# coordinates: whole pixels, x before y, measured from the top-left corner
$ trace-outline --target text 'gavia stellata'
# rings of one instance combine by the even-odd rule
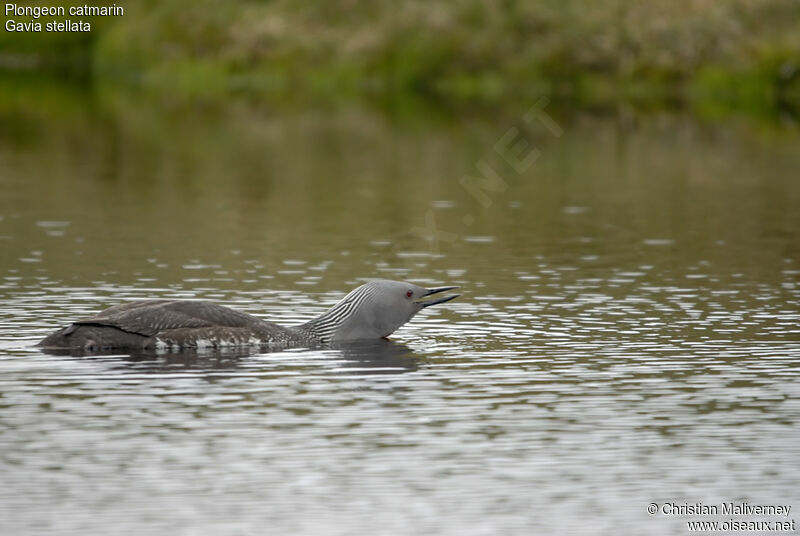
[[[431,297],[434,295],[457,287],[450,286],[427,289],[410,283],[386,280],[374,280],[358,287],[322,315],[301,325],[284,327],[226,307],[203,301],[150,300],[127,303],[109,308],[93,317],[77,321],[46,337],[37,345],[46,349],[95,351],[114,350],[178,350],[182,349],[235,346],[269,346],[273,347],[312,346],[329,343],[386,337],[406,323],[423,308],[452,300],[459,296]]]

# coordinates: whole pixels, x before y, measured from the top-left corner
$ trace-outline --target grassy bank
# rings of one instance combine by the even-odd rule
[[[127,2],[125,16],[108,23],[77,45],[89,60],[94,80],[186,96],[219,97],[234,93],[321,98],[403,97],[446,101],[450,104],[494,103],[543,94],[578,107],[604,107],[627,103],[640,107],[690,107],[709,114],[736,111],[768,115],[800,109],[800,4],[794,0],[665,0],[649,2],[568,0],[529,2],[510,0],[460,0],[437,4],[416,0],[401,2],[357,0],[276,0],[269,2],[241,0],[170,0],[160,1]],[[0,42],[6,51],[19,45],[6,33]],[[25,46],[28,53],[38,45],[28,39]]]

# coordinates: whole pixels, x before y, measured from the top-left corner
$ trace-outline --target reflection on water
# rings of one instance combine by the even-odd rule
[[[458,184],[481,158],[504,170],[491,148],[515,118],[452,124],[394,124],[380,117],[344,110],[277,117],[240,102],[221,112],[110,104],[94,115],[27,125],[24,137],[6,129],[0,142],[0,470],[0,532],[10,534],[166,534],[318,534],[684,534],[684,519],[646,515],[648,502],[741,502],[800,505],[797,464],[800,343],[800,196],[798,139],[791,134],[660,118],[632,128],[593,119],[560,120],[565,133],[558,139],[534,129],[525,132],[541,151],[541,158],[522,176],[503,170],[508,187],[485,208]],[[81,357],[43,355],[30,345],[58,326],[127,300],[155,297],[209,299],[282,324],[300,323],[322,312],[365,277],[412,278],[426,284],[460,284],[462,298],[419,315],[389,340],[321,349]],[[419,235],[431,221],[439,235],[431,244]]]
[[[297,355],[290,350],[252,347],[222,347],[203,349],[187,349],[179,351],[144,350],[133,353],[116,355],[108,352],[87,352],[82,349],[41,349],[45,353],[55,356],[100,359],[110,362],[118,361],[121,368],[129,368],[134,371],[165,372],[176,370],[226,370],[245,369],[250,366],[254,357],[264,354],[270,354],[271,359],[295,361]],[[418,370],[418,357],[411,348],[404,344],[383,339],[341,343],[317,350],[325,359],[326,364],[336,363],[344,372],[375,374],[375,373],[393,373]],[[288,352],[288,355],[277,355],[281,352]]]

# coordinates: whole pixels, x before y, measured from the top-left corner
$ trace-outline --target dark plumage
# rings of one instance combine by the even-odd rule
[[[46,348],[80,348],[90,351],[120,349],[193,348],[207,346],[240,346],[250,344],[285,346],[291,343],[300,343],[305,340],[302,331],[267,322],[248,314],[208,302],[194,301],[149,300],[118,305],[105,310],[93,317],[78,321],[46,337],[39,345]]]

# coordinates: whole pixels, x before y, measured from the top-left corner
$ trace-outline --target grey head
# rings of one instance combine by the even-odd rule
[[[459,295],[436,297],[438,293],[457,288],[453,286],[426,288],[411,283],[388,280],[373,280],[357,288],[351,292],[324,314],[297,328],[311,333],[322,342],[336,342],[387,337],[407,322],[422,309],[452,300]]]

